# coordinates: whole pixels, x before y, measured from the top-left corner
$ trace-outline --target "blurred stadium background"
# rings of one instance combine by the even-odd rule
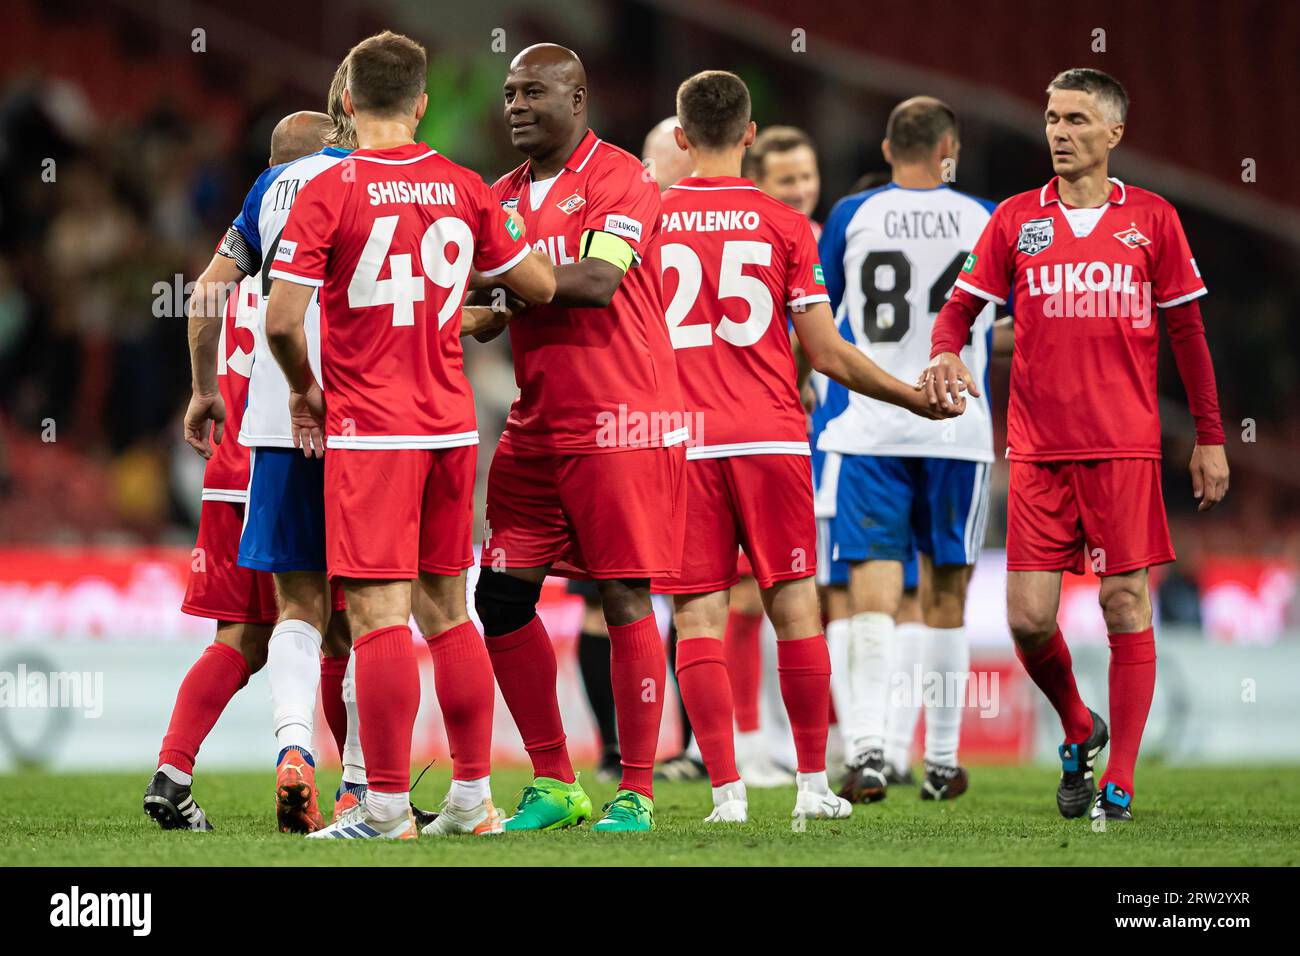
[[[902,97],[928,92],[950,101],[962,119],[961,189],[996,200],[1038,185],[1051,175],[1041,131],[1042,88],[1059,69],[1087,64],[1112,72],[1128,86],[1134,105],[1113,173],[1162,193],[1177,205],[1211,293],[1204,303],[1233,470],[1230,499],[1210,516],[1196,516],[1185,467],[1195,436],[1168,348],[1161,363],[1167,505],[1180,560],[1156,575],[1162,661],[1148,754],[1175,762],[1300,761],[1300,596],[1300,347],[1300,179],[1295,175],[1300,107],[1300,6],[1283,0],[1055,3],[826,0],[796,9],[781,0],[700,3],[689,0],[480,0],[472,4],[291,0],[164,3],[145,0],[7,0],[0,38],[0,671],[102,673],[101,713],[0,707],[0,766],[144,767],[152,758],[182,672],[211,634],[211,624],[179,613],[198,513],[202,462],[179,439],[188,381],[183,286],[196,277],[266,159],[271,126],[288,111],[320,108],[335,64],[356,40],[384,27],[407,33],[428,45],[430,106],[421,137],[490,180],[518,163],[500,116],[499,89],[510,55],[541,39],[573,46],[588,66],[594,128],[632,152],[672,106],[676,84],[699,68],[732,68],[750,83],[758,123],[803,126],[820,148],[820,220],[861,174],[885,169],[879,147],[888,110]],[[1051,751],[1051,731],[1011,654],[1002,600],[1006,467],[1000,462],[984,559],[975,575],[970,616],[975,659],[997,706],[965,725],[966,758],[1019,762]],[[262,765],[272,752],[267,694],[256,678],[204,747],[204,765]],[[1061,618],[1092,700],[1105,698],[1105,638],[1092,580],[1067,578]],[[480,412],[482,478],[515,391],[506,340],[466,349]],[[580,752],[593,743],[570,655],[562,651],[566,722]],[[557,586],[546,591],[548,629],[566,646],[576,633],[581,605]],[[420,719],[421,753],[445,752],[435,707]],[[999,444],[1004,436],[1008,363],[992,366]],[[501,756],[522,754],[504,706],[498,708]]]

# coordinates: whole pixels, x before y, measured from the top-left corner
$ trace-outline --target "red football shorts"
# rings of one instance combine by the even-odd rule
[[[330,449],[325,459],[326,558],[330,576],[380,580],[415,579],[420,572],[457,576],[472,564],[473,498],[477,445],[441,449]]]
[[[1159,460],[1131,458],[1067,462],[1039,462],[1011,461],[1008,501],[1007,568],[1012,571],[1063,570],[1081,575],[1089,566],[1099,575],[1118,574],[1175,560],[1162,497]]]
[[[204,500],[201,505],[199,528],[182,610],[191,615],[222,621],[264,624],[275,624],[278,610],[273,577],[270,573],[243,568],[237,564],[238,549],[244,521],[244,504],[217,500]]]
[[[652,587],[655,592],[673,594],[703,594],[728,589],[740,580],[737,546],[745,548],[752,574],[762,589],[781,581],[809,577],[815,574],[816,537],[811,470],[806,455],[754,455],[690,460],[687,464],[687,534],[679,577],[654,580]]]
[[[685,446],[642,448],[590,454],[553,454],[517,453],[504,441],[498,446],[489,471],[486,508],[486,537],[481,558],[482,567],[526,568],[550,565],[554,574],[583,579],[650,578],[679,571],[685,524]]]
[[[737,562],[737,570],[740,577],[754,577],[754,572],[752,564],[748,556],[742,549],[738,549]]]

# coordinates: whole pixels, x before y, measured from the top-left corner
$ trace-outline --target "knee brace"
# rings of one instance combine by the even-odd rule
[[[541,592],[541,584],[524,581],[504,573],[484,569],[478,579],[474,596],[475,608],[482,624],[485,636],[494,637],[510,633],[524,627],[534,617]]]

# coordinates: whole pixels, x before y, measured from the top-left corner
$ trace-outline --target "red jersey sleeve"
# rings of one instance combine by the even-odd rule
[[[802,221],[791,231],[787,278],[787,308],[800,309],[818,302],[830,302],[820,261],[817,243],[810,223],[800,217]]]
[[[308,182],[295,198],[284,228],[273,254],[273,263],[269,273],[270,277],[318,287],[323,285],[326,267],[339,223],[339,211],[342,205],[332,171],[327,171]]]
[[[1163,309],[1179,305],[1205,294],[1207,290],[1201,278],[1177,213],[1172,206],[1166,204],[1158,221],[1158,228],[1153,267],[1154,300],[1157,307]]]
[[[474,268],[486,277],[495,276],[510,270],[527,256],[530,248],[520,229],[512,222],[495,194],[479,179],[475,184],[475,198],[480,210],[475,242]]]
[[[1001,305],[1006,304],[1014,279],[1014,249],[1011,241],[1009,225],[1010,218],[1004,202],[997,207],[976,243],[974,250],[968,255],[954,285],[985,300]]]
[[[583,229],[607,232],[626,241],[639,259],[656,234],[661,210],[660,195],[654,179],[642,177],[643,167],[620,155],[609,160],[602,175],[593,176],[584,208]]]

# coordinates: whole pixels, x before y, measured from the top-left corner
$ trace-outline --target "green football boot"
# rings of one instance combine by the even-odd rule
[[[515,813],[504,821],[504,831],[548,830],[561,829],[577,825],[589,819],[592,814],[592,801],[576,780],[571,784],[553,778],[537,777],[532,785],[525,788]]]
[[[646,832],[654,829],[653,812],[653,801],[638,793],[628,790],[619,790],[612,801],[604,805],[605,816],[592,827],[597,832]]]

